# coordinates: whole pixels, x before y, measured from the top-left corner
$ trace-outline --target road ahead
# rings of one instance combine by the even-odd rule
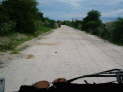
[[[68,79],[85,74],[93,73],[98,72],[109,69],[116,68],[123,68],[123,48],[104,41],[100,39],[99,38],[74,29],[67,26],[63,26],[60,28],[55,30],[51,33],[42,37],[42,36],[35,39],[31,42],[30,46],[21,52],[20,57],[18,57],[10,62],[5,68],[0,69],[0,76],[5,77],[6,79],[6,92],[11,92],[18,89],[22,84],[32,84],[40,80],[48,80],[50,81],[58,77],[64,77]]]

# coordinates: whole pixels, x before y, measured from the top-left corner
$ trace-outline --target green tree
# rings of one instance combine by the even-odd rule
[[[6,2],[5,0],[3,4],[8,10],[8,14],[9,12],[10,19],[16,22],[16,31],[21,32],[27,33],[31,33],[35,32],[36,28],[35,27],[35,20],[36,20],[38,16],[37,12],[38,14],[38,10],[36,6],[37,5],[36,0],[6,0]]]
[[[9,20],[9,16],[6,8],[2,5],[0,5],[0,24]]]
[[[44,21],[44,16],[42,15],[45,15],[41,12],[39,12],[38,15],[40,20]]]
[[[100,16],[101,16],[100,12],[96,11],[97,10],[93,10],[89,12],[88,13],[87,17],[84,18],[82,24],[82,30],[84,30],[93,34],[97,34],[98,32],[97,33],[98,27],[100,27],[102,25],[102,21],[100,20]]]
[[[15,28],[15,22],[14,21],[10,20],[10,15],[9,17],[8,9],[4,6],[3,5],[1,1],[0,10],[0,35],[2,36],[7,35],[13,32]]]

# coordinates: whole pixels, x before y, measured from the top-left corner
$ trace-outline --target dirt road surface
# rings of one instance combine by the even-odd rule
[[[118,68],[123,68],[123,47],[117,46],[110,43],[102,40],[97,37],[87,34],[83,32],[64,25],[62,27],[55,30],[51,33],[42,37],[42,36],[37,38],[37,39],[32,40],[30,46],[21,52],[21,53],[18,57],[13,60],[10,60],[9,63],[5,64],[6,65],[5,67],[0,69],[0,77],[4,77],[6,80],[6,92],[11,92],[16,91],[19,89],[20,85],[27,84],[27,85],[32,84],[40,80],[46,80],[51,81],[56,78],[60,77],[64,77],[68,79],[79,76],[84,74],[88,74],[98,72],[109,69]]]

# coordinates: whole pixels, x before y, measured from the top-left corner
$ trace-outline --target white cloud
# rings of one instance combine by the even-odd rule
[[[69,14],[64,14],[65,17],[70,18],[78,18],[82,17],[82,15],[78,13],[79,14],[71,13]]]
[[[115,5],[120,3],[123,2],[123,0],[37,0],[40,4],[43,3],[41,4],[46,4],[54,2],[60,2],[65,3],[71,5],[75,7],[80,7],[82,5],[86,4],[99,5]]]
[[[123,2],[123,0],[93,0],[94,1],[90,3],[91,5],[91,3],[98,4],[113,5],[115,5],[120,3]],[[84,0],[88,2],[92,0],[86,0]]]
[[[80,2],[83,0],[60,0],[58,1],[63,2],[67,4],[71,5],[75,7],[79,7],[80,6]]]
[[[115,17],[119,16],[120,17],[121,16],[122,18],[123,14],[123,9],[119,9],[109,12],[103,13],[101,14],[105,17]]]
[[[46,3],[44,4],[48,3],[46,4],[53,2],[60,2],[71,5],[75,7],[79,7],[80,6],[80,2],[84,0],[36,0],[41,4],[42,4]]]
[[[123,0],[53,0],[56,1],[63,2],[67,4],[71,5],[75,7],[80,7],[82,5],[86,4],[90,4],[99,5],[97,4],[101,5],[101,4],[105,5],[103,4],[108,5],[115,5],[120,3],[123,2]]]

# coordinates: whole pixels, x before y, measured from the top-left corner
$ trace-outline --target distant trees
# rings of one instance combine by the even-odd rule
[[[108,40],[115,43],[119,44],[123,44],[123,18],[120,18],[116,21],[108,24],[106,23],[107,24],[102,23],[101,18],[100,20],[101,15],[100,12],[96,11],[97,10],[93,10],[89,12],[87,16],[87,17],[84,18],[82,24],[82,30],[86,30],[85,31],[98,36],[106,40]]]
[[[80,20],[74,20],[70,21],[66,20],[64,21],[62,21],[61,24],[66,25],[79,29],[81,29],[82,25],[82,21]]]
[[[62,24],[66,25],[79,29],[83,31],[87,31],[85,32],[92,34],[99,36],[99,37],[114,43],[122,45],[120,44],[123,44],[123,18],[118,18],[117,21],[107,23],[103,23],[101,19],[100,20],[101,14],[99,11],[95,10],[91,10],[91,12],[90,10],[85,18],[82,19],[84,20],[77,20],[67,21],[63,21]]]
[[[67,25],[73,27],[72,22],[73,21],[66,20],[64,21],[62,21],[62,25]]]
[[[42,20],[44,20],[43,23],[44,21],[44,25],[52,28],[56,28],[56,21],[53,20],[46,17]]]

